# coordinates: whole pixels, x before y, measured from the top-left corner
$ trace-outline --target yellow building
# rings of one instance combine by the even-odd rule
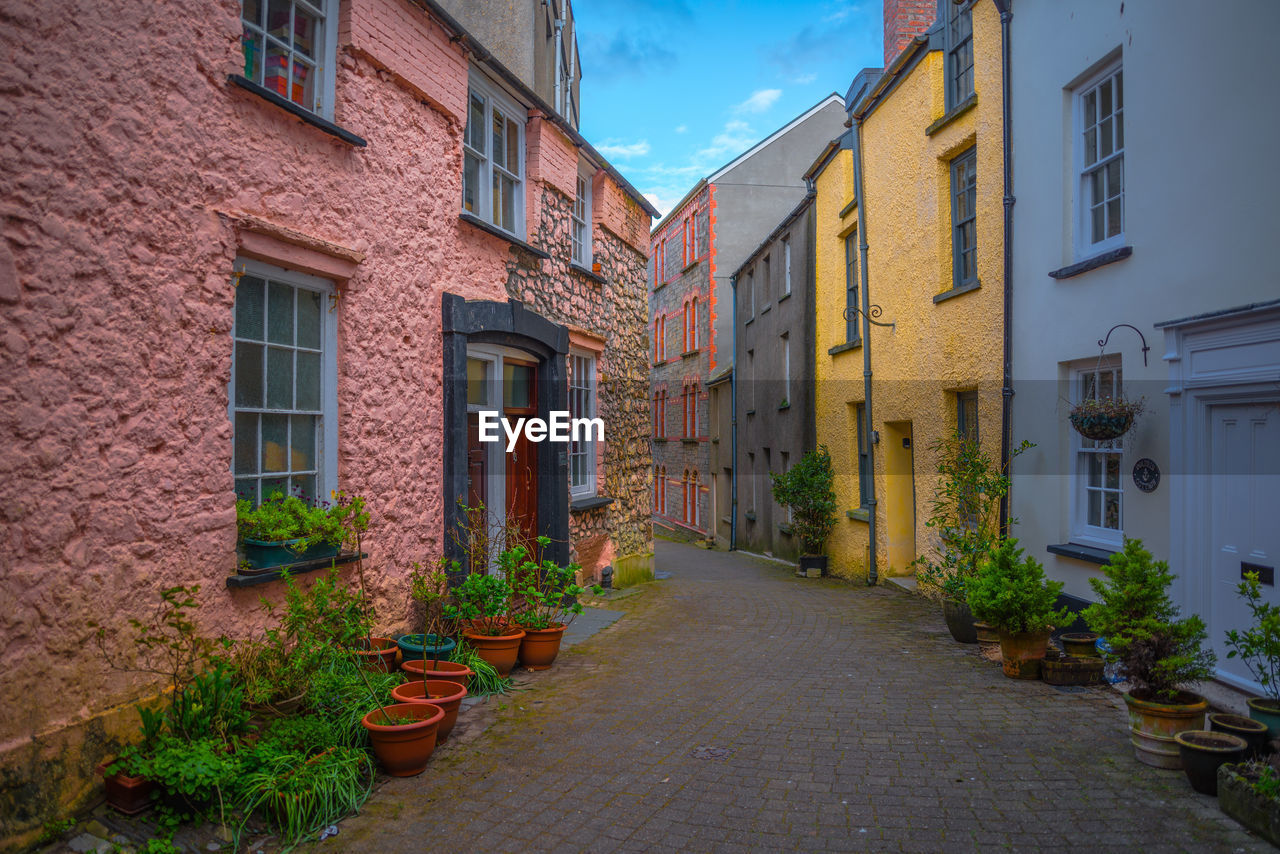
[[[1000,20],[994,3],[939,4],[948,17],[914,37],[886,31],[885,45],[906,44],[885,70],[863,70],[846,97],[851,129],[813,164],[808,173],[816,188],[816,440],[830,449],[837,468],[837,495],[844,512],[829,544],[832,572],[848,577],[867,576],[874,547],[876,574],[910,574],[917,555],[937,550],[936,536],[925,524],[937,478],[936,441],[960,432],[975,431],[984,451],[997,461],[1001,453],[1003,349],[1003,179]],[[868,368],[870,373],[870,431],[865,412]]]

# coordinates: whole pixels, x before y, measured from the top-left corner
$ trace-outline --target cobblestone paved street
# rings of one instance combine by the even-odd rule
[[[555,668],[494,705],[492,724],[440,749],[424,776],[387,782],[322,850],[406,852],[519,851],[1068,851],[1259,851],[1271,849],[1220,812],[1214,799],[1193,793],[1182,773],[1145,768],[1132,759],[1122,701],[1110,688],[1067,694],[1039,682],[1014,682],[970,647],[953,643],[935,606],[897,590],[795,578],[788,567],[748,557],[658,542],[658,567],[674,576],[609,606],[628,612],[620,621],[563,655]]]

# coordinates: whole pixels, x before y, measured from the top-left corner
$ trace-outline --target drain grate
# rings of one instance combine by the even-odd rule
[[[705,760],[718,760],[726,758],[730,753],[730,749],[719,747],[699,746],[694,748],[691,754],[694,758]]]
[[[1052,686],[1056,691],[1067,694],[1072,694],[1087,693],[1088,689],[1083,686]]]

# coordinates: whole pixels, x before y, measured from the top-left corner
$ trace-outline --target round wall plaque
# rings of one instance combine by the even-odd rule
[[[1147,457],[1139,460],[1134,464],[1132,476],[1136,486],[1145,493],[1153,492],[1158,487],[1160,480],[1160,471],[1156,463]]]

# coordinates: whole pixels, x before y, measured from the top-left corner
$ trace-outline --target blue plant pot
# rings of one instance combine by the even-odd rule
[[[1280,738],[1280,701],[1261,698],[1248,699],[1249,717],[1268,726],[1267,738],[1272,739]]]
[[[431,642],[424,647],[422,633],[401,635],[397,640],[397,644],[401,650],[404,661],[423,660],[425,656],[435,660],[446,659],[455,648],[457,643],[451,638],[438,636],[433,634],[427,636]]]
[[[324,543],[314,545],[299,553],[289,546],[301,543],[300,539],[285,541],[260,541],[246,538],[241,540],[241,549],[245,559],[252,569],[260,570],[272,568],[303,561],[330,558],[338,555],[338,547]]]

